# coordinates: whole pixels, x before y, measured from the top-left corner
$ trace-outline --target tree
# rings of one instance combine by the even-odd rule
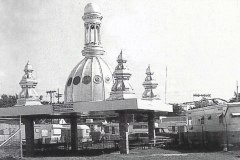
[[[183,115],[181,114],[185,111],[182,105],[178,104],[172,104],[173,106],[173,112],[169,112],[168,115],[169,116],[176,116]]]
[[[134,114],[135,123],[136,122],[148,122],[148,114],[144,113],[140,113],[138,114]]]
[[[237,99],[237,93],[235,91],[234,93],[234,97],[229,100],[229,102],[240,102],[240,93],[238,93],[238,100]]]
[[[17,101],[17,96],[15,96],[9,95],[9,96],[5,94],[4,93],[1,97],[0,102],[0,108],[8,107],[12,107],[12,106],[16,105]]]
[[[42,102],[43,97],[41,94],[39,97],[40,102],[41,100]]]

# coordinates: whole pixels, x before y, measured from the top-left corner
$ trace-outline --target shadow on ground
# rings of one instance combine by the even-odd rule
[[[98,156],[104,154],[110,154],[110,153],[118,151],[120,149],[92,149],[82,150],[74,151],[68,150],[64,150],[54,149],[56,150],[34,151],[34,157],[73,157],[75,156],[84,157],[82,156],[87,157]]]
[[[218,146],[212,145],[199,145],[195,146],[189,145],[172,145],[170,146],[160,147],[165,150],[170,150],[177,151],[183,153],[202,153],[215,152],[222,151],[223,148]]]

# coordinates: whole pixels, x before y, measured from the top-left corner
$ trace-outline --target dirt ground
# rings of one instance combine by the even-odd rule
[[[204,152],[194,151],[185,151],[187,150],[182,151],[161,149],[162,148],[154,148],[152,149],[132,149],[128,155],[125,155],[119,154],[119,151],[113,152],[108,154],[104,153],[100,155],[96,156],[90,156],[92,155],[81,157],[48,157],[28,158],[24,158],[24,160],[67,160],[65,159],[72,160],[97,160],[101,159],[120,160],[150,160],[160,160],[158,159],[165,160],[216,160],[230,160],[239,159],[240,157],[240,151],[233,151],[225,152],[221,151],[213,152],[202,151]]]

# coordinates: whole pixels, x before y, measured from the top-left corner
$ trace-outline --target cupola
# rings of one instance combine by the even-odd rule
[[[111,68],[106,61],[102,57],[105,52],[101,44],[101,23],[102,17],[100,11],[100,9],[96,3],[90,3],[85,6],[84,12],[84,16],[82,17],[84,22],[84,35],[85,39],[84,44],[84,49],[82,50],[82,54],[85,58],[77,64],[71,72],[67,80],[65,87],[65,93],[64,91],[65,99],[65,103],[70,103],[84,101],[101,101],[105,100],[109,97],[113,83],[112,72]]]

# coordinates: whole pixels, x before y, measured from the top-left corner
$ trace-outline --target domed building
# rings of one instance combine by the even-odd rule
[[[109,97],[113,83],[113,79],[112,75],[113,73],[111,68],[102,57],[105,52],[101,44],[101,22],[102,18],[103,18],[101,14],[100,9],[97,4],[93,3],[88,3],[84,9],[84,15],[82,18],[84,22],[85,36],[85,41],[84,48],[81,54],[86,57],[74,67],[69,76],[67,82],[65,86],[64,99],[65,103],[69,103],[85,101],[100,101],[105,100]]]

